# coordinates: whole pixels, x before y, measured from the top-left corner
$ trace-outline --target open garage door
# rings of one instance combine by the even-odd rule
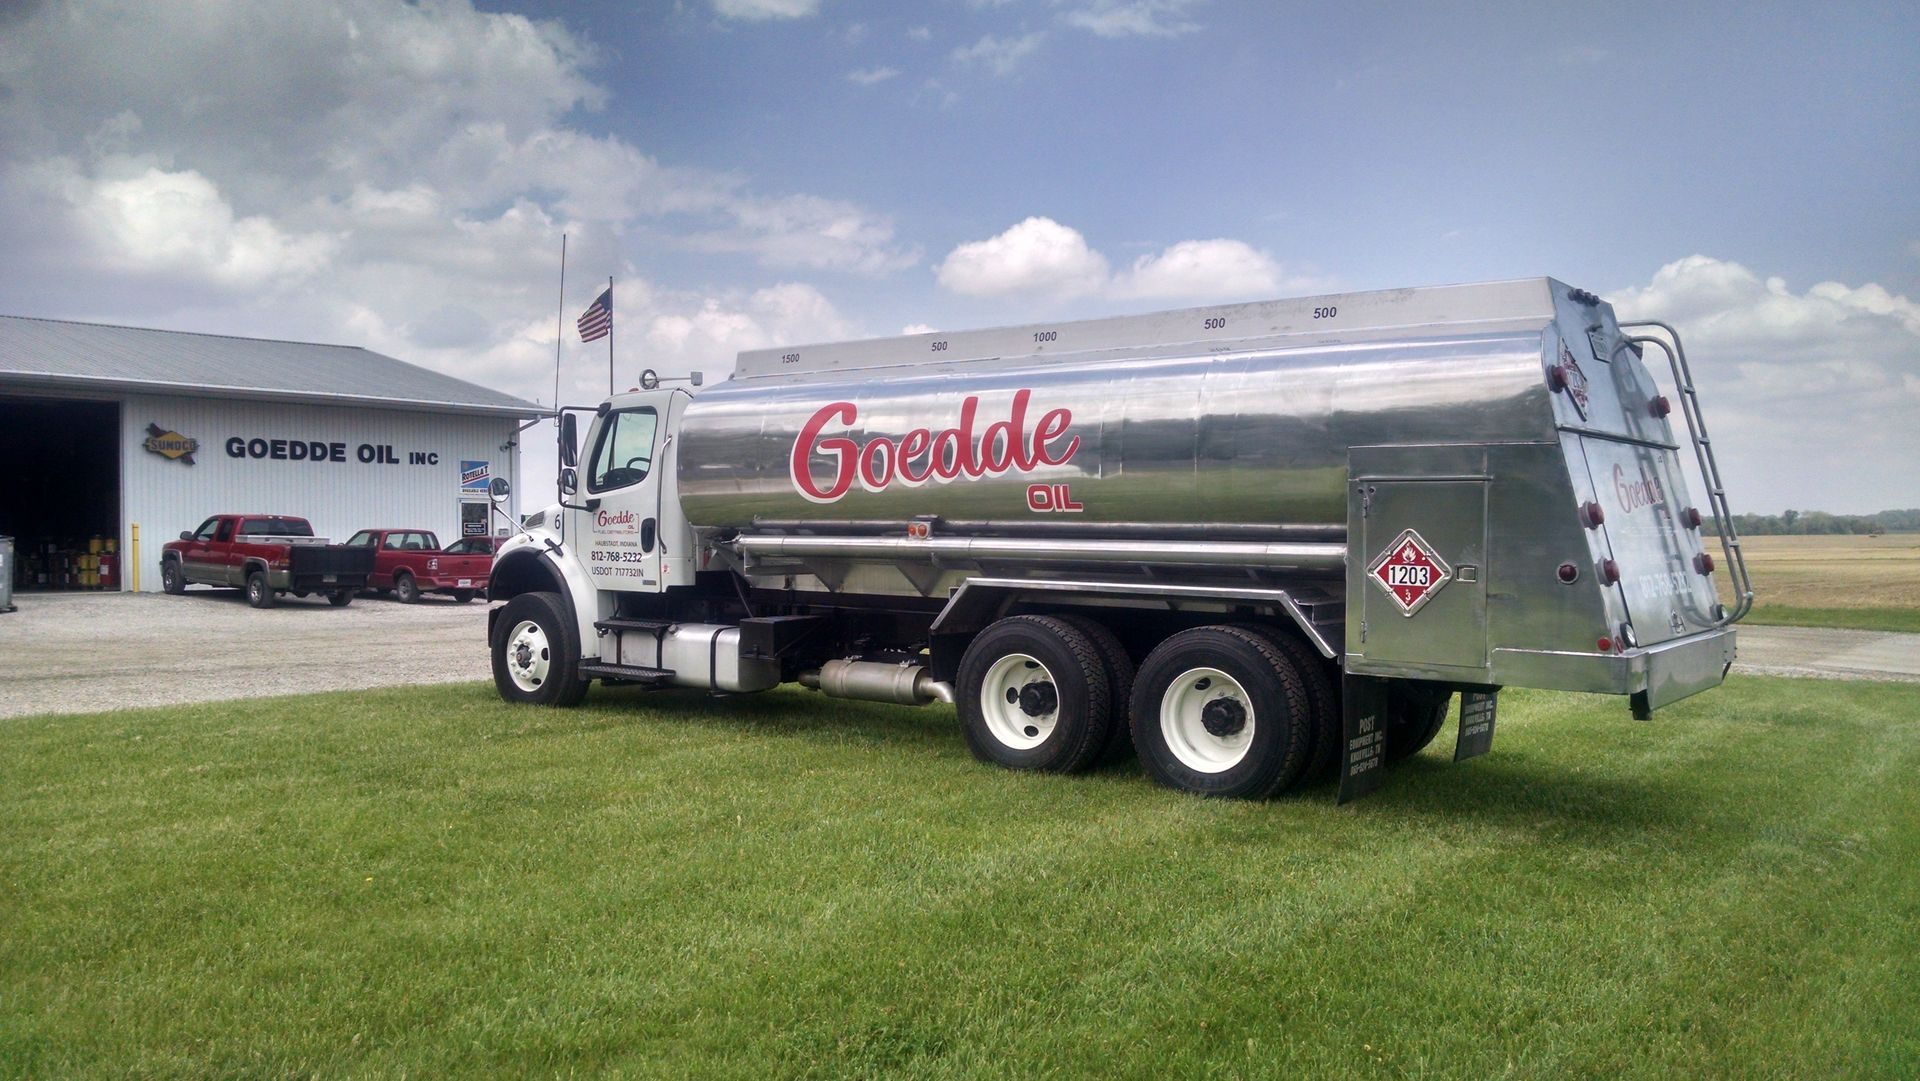
[[[117,402],[0,396],[0,432],[6,433],[7,459],[0,467],[0,534],[15,537],[15,592],[49,589],[121,589],[122,566],[117,549],[121,526],[120,491],[120,406]]]

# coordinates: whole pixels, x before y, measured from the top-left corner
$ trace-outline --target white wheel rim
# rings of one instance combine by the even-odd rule
[[[980,702],[984,722],[994,739],[1013,750],[1027,750],[1040,746],[1052,735],[1059,718],[1057,684],[1049,670],[1033,656],[1012,652],[1000,658],[988,670],[981,685]],[[1048,702],[1052,708],[1030,712]]]
[[[1171,682],[1162,697],[1160,712],[1160,729],[1170,752],[1186,767],[1202,773],[1221,773],[1234,767],[1246,758],[1255,730],[1255,715],[1249,696],[1241,683],[1219,669],[1200,667],[1183,672]]]
[[[519,689],[529,692],[537,690],[547,680],[551,664],[551,650],[547,635],[538,624],[530,620],[523,620],[513,628],[505,645],[506,666],[511,679]]]

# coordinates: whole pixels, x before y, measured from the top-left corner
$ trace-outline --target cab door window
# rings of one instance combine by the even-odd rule
[[[603,426],[594,450],[588,480],[588,491],[599,492],[639,483],[650,473],[657,427],[657,413],[651,408],[624,411],[612,414]]]

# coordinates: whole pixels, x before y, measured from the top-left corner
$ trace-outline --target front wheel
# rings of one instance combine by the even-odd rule
[[[417,583],[411,574],[401,572],[395,576],[393,590],[395,599],[406,604],[412,604],[418,602],[422,595]]]
[[[1303,682],[1288,658],[1264,635],[1241,627],[1213,626],[1188,629],[1169,638],[1148,655],[1137,673],[1131,713],[1133,742],[1143,767],[1158,782],[1202,796],[1262,799],[1296,782],[1306,770],[1312,752],[1311,707]]]
[[[958,709],[968,747],[977,758],[1013,769],[1076,773],[1094,764],[1109,741],[1112,721],[1108,674],[1094,642],[1074,624],[1052,616],[1021,615],[1000,620],[976,637],[962,658],[957,681]]]
[[[506,701],[562,707],[580,704],[586,693],[589,683],[578,675],[580,652],[578,632],[559,593],[531,592],[514,596],[500,611],[491,642],[492,668],[497,691]]]
[[[268,582],[266,573],[261,570],[255,570],[248,573],[245,582],[245,593],[249,604],[256,609],[266,609],[274,606],[276,597]]]
[[[180,562],[176,559],[169,559],[163,562],[161,571],[163,590],[166,594],[179,595],[184,593],[186,584]]]

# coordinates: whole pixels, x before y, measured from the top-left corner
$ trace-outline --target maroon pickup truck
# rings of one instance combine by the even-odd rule
[[[467,603],[487,588],[492,562],[491,554],[469,554],[442,549],[434,532],[418,529],[361,529],[346,542],[347,546],[373,550],[374,562],[368,587],[392,592],[403,603],[416,603],[425,592],[449,593],[457,603]]]
[[[249,603],[256,608],[271,608],[279,594],[290,592],[299,597],[322,592],[335,607],[349,604],[357,590],[364,588],[374,565],[370,553],[315,537],[310,523],[303,518],[275,515],[215,515],[205,520],[197,530],[181,532],[179,539],[163,545],[160,573],[165,593],[182,594],[189,583],[244,588]]]

